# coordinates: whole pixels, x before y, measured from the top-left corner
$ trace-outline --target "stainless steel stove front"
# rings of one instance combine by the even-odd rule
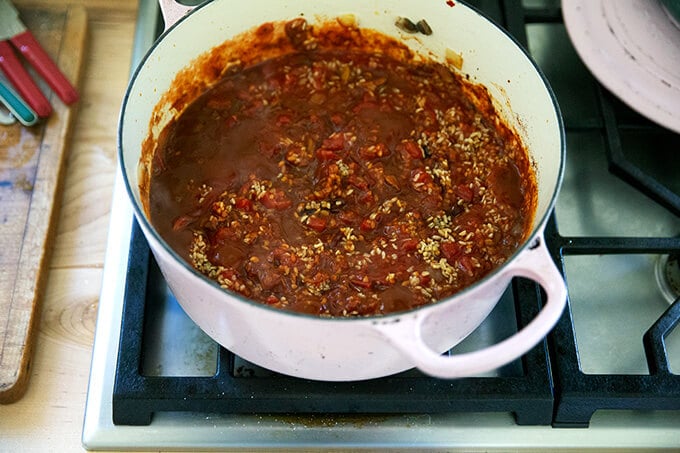
[[[596,410],[588,429],[568,429],[545,426],[518,426],[510,413],[468,413],[371,416],[293,415],[220,415],[200,413],[157,413],[149,426],[115,426],[112,421],[112,395],[120,330],[133,213],[119,173],[115,184],[110,233],[96,331],[82,440],[87,449],[173,450],[194,449],[212,450],[270,449],[384,449],[451,450],[598,449],[680,448],[680,411]],[[680,234],[680,219],[608,172],[602,135],[588,125],[597,124],[599,114],[591,77],[572,49],[563,27],[557,24],[531,24],[526,27],[530,50],[552,81],[568,125],[568,147],[565,180],[556,207],[556,222],[562,237],[596,236],[600,238],[653,237],[671,238]],[[667,307],[674,293],[658,274],[669,256],[659,253],[584,254],[574,253],[563,257],[581,369],[586,374],[613,373],[641,375],[649,373],[640,337]],[[147,362],[147,367],[172,373],[210,374],[214,344],[189,321],[178,306],[169,305],[163,326],[182,333],[166,347],[157,350]],[[155,37],[156,2],[141,2],[135,54],[135,64]],[[680,368],[680,329],[676,329],[665,339],[670,368],[678,375]],[[655,164],[661,167],[668,164],[661,159]],[[641,147],[637,152],[654,152]]]

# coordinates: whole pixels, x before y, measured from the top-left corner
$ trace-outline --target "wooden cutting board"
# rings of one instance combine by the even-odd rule
[[[76,113],[77,105],[65,106],[35,72],[30,72],[54,107],[50,117],[29,128],[16,123],[9,126],[0,125],[0,403],[11,403],[21,398],[26,391],[40,313],[40,307],[48,269],[51,245],[60,204],[62,183],[72,123]],[[61,6],[54,9],[20,9],[20,17],[68,79],[77,88],[84,59],[87,28],[86,12],[82,7]]]

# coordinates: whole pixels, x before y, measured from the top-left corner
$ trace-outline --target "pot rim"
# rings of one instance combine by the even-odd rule
[[[462,1],[456,2],[473,11],[498,30],[518,48],[537,73],[551,101],[559,134],[559,155],[560,161],[553,192],[543,214],[532,229],[525,240],[505,262],[477,281],[450,296],[422,306],[403,311],[359,317],[328,317],[276,308],[251,299],[222,287],[196,270],[188,263],[163,239],[150,222],[143,210],[135,200],[134,191],[124,164],[125,160],[122,141],[126,109],[134,85],[141,71],[156,49],[175,28],[185,21],[190,19],[195,12],[213,3],[212,0],[200,4],[165,30],[154,42],[140,61],[129,80],[121,106],[117,131],[117,150],[119,166],[130,201],[134,210],[136,220],[162,247],[164,251],[170,254],[173,260],[200,280],[222,291],[227,295],[254,308],[265,310],[271,313],[329,322],[388,321],[436,307],[462,298],[499,275],[528,248],[533,246],[537,238],[542,238],[545,225],[554,211],[555,203],[563,181],[566,155],[566,135],[562,114],[556,97],[545,75],[528,51],[518,40],[496,22],[478,9]]]

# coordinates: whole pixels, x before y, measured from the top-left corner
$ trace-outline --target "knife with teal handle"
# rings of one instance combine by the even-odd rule
[[[2,102],[9,111],[13,117],[25,126],[33,126],[38,120],[38,116],[29,106],[4,80],[0,79],[0,102]],[[0,123],[5,124],[11,124],[11,117],[7,119],[0,114]]]

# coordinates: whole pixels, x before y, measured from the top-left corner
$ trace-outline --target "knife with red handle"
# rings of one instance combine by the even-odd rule
[[[40,45],[32,34],[20,20],[18,12],[9,0],[0,0],[0,67],[6,76],[29,105],[42,117],[48,116],[52,109],[47,99],[21,64],[12,47],[16,48],[33,67],[65,104],[71,104],[78,100],[78,94],[75,89]]]
[[[47,117],[51,113],[52,108],[49,102],[37,85],[33,81],[28,73],[21,64],[8,41],[0,41],[0,67],[7,78],[16,89],[24,100],[27,102],[40,117]]]

